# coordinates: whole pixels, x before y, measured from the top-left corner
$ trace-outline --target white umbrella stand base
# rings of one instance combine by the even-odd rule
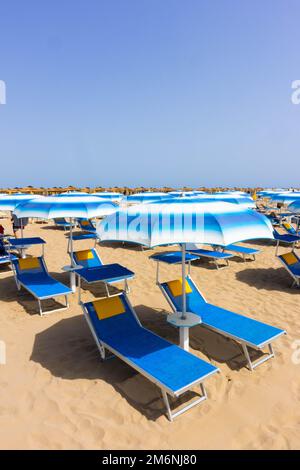
[[[186,312],[185,319],[181,318],[182,315],[180,311],[172,314],[168,315],[167,320],[170,324],[178,328],[179,328],[180,340],[180,347],[187,351],[189,350],[189,328],[201,324],[201,318],[197,315],[190,312]]]

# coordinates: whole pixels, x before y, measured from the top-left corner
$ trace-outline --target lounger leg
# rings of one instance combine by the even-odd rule
[[[40,299],[36,299],[38,300],[39,312],[39,313],[42,317],[43,313]]]
[[[173,418],[169,403],[168,396],[167,398],[167,394],[163,389],[162,391],[162,395],[163,399],[167,412],[168,417],[171,422],[173,421]]]
[[[177,411],[172,413],[169,402],[167,393],[163,390],[162,391],[163,400],[166,408],[168,417],[170,421],[172,421],[178,416],[204,401],[207,399],[207,393],[203,383],[200,383],[200,385],[201,395],[187,405],[181,408]]]
[[[248,364],[250,370],[253,371],[253,367],[250,357],[248,349],[246,345],[247,344],[242,343],[242,345],[243,351],[247,360]]]
[[[127,279],[124,280],[124,285],[126,294],[130,293],[130,289]]]
[[[252,371],[258,366],[270,359],[275,357],[275,353],[274,351],[271,343],[269,343],[268,346],[269,353],[266,355],[261,359],[253,363],[250,358],[250,356],[246,345],[244,344],[242,344],[243,350],[248,362],[249,368]]]
[[[108,285],[109,284],[105,283],[106,293],[107,293],[107,297],[111,297],[110,296]]]

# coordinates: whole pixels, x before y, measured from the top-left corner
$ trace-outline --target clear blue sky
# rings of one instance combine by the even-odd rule
[[[253,185],[278,186],[299,185],[300,137],[300,107],[291,103],[291,82],[300,78],[300,0],[18,0],[0,2],[0,79],[7,83],[7,104],[0,106],[0,151],[1,163],[0,186],[35,185],[79,185],[178,186]]]

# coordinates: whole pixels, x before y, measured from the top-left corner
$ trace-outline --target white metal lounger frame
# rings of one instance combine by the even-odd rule
[[[87,310],[81,301],[81,306],[83,310],[84,316],[99,350],[102,362],[103,361],[110,358],[113,356],[106,357],[106,349],[112,353],[112,355],[117,357],[126,363],[157,386],[161,390],[163,401],[164,402],[169,420],[171,421],[178,416],[207,399],[208,397],[204,384],[203,385],[204,380],[218,371],[214,371],[206,375],[199,380],[189,384],[181,389],[180,389],[175,392],[167,387],[156,379],[156,378],[146,372],[121,354],[109,345],[99,340],[99,339],[94,329]],[[182,407],[177,412],[172,412],[169,401],[168,395],[177,398],[194,387],[200,386],[201,395],[186,406]],[[128,298],[125,293],[123,293],[131,311],[140,326],[144,328],[140,322]],[[152,335],[159,336],[154,334],[151,330]]]
[[[41,316],[59,311],[65,310],[69,307],[68,294],[60,294],[56,296],[51,295],[47,296],[37,297],[35,293],[24,284],[17,279],[17,274],[13,263],[11,263],[15,281],[18,289],[19,291],[22,287],[26,290],[37,300],[39,309],[39,313]],[[54,297],[58,297],[62,295],[65,299],[65,303],[66,304],[61,307],[47,311],[43,311],[42,306],[42,301],[44,300],[53,299]],[[48,270],[43,258],[40,258],[41,261],[48,275],[49,274]]]
[[[232,339],[238,343],[241,344],[243,352],[246,358],[249,370],[253,371],[256,367],[270,359],[275,357],[275,353],[271,342],[281,335],[280,333],[271,340],[263,343],[258,346],[249,342],[246,342],[235,336],[218,329],[202,323],[201,322],[200,326],[207,328],[221,335]],[[268,347],[268,352],[264,357],[253,362],[250,357],[248,347],[258,350],[263,351],[263,348]],[[174,312],[177,312],[176,307],[173,303],[171,299],[164,288],[161,284],[157,276],[157,284],[162,292],[164,296]],[[190,275],[188,273],[188,279],[192,282],[193,286],[202,297],[207,304],[207,302],[205,298],[196,285],[193,281]]]
[[[295,287],[300,288],[300,276],[297,276],[294,274],[292,272],[289,268],[287,264],[281,259],[280,255],[277,255],[277,257],[283,266],[291,276],[292,276],[293,280],[291,287],[291,288]],[[293,248],[292,253],[294,253],[297,258],[299,258],[298,257],[294,251],[294,249]]]

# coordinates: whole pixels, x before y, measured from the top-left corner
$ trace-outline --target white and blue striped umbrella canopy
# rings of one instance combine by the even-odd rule
[[[58,195],[54,197],[88,197],[92,195],[86,192],[74,191],[70,191],[68,192],[63,192],[59,194],[56,194]]]
[[[273,229],[269,219],[253,210],[240,208],[240,206],[226,202],[207,202],[206,204],[193,202],[181,202],[169,203],[165,202],[133,206],[122,209],[107,217],[97,225],[97,232],[101,241],[121,241],[134,242],[149,247],[167,244],[184,243],[205,243],[225,246],[234,242],[253,239],[273,239]]]
[[[275,194],[270,197],[271,201],[276,202],[280,202],[284,204],[288,204],[300,198],[300,192],[287,192],[283,193]]]
[[[292,203],[288,205],[288,210],[296,214],[300,214],[300,198],[299,198],[293,202]]]
[[[121,201],[124,197],[124,195],[120,193],[112,192],[94,192],[96,193],[92,193],[91,196],[101,197],[103,199],[110,200],[114,202]]]
[[[27,202],[36,199],[42,199],[43,197],[39,195],[33,195],[23,194],[19,193],[21,194],[7,195],[1,195],[0,198],[0,210],[5,211],[14,211],[15,208],[21,203]]]
[[[176,197],[192,197],[196,196],[200,194],[204,194],[204,191],[200,191],[197,190],[193,191],[173,191],[166,193],[169,195],[167,196]]]
[[[14,212],[18,218],[27,217],[33,217],[49,219],[64,217],[69,218],[91,218],[111,214],[117,210],[118,206],[116,203],[110,201],[102,200],[101,198],[89,196],[87,197],[62,197],[50,196],[25,202],[17,206]]]
[[[234,204],[236,204],[244,208],[255,208],[256,206],[255,202],[251,197],[235,196],[228,194],[215,193],[213,194],[208,194],[198,195],[197,198],[198,198],[205,201],[205,200],[214,201],[222,201]]]
[[[170,198],[170,196],[168,196],[168,193],[158,192],[146,192],[142,193],[138,193],[129,195],[126,198],[126,202],[129,204],[136,204],[149,203],[157,201],[162,201],[165,199]]]

